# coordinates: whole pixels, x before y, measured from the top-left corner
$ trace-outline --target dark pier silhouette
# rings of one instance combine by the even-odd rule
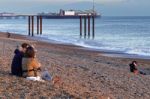
[[[82,31],[83,29],[82,29],[82,24],[83,22],[82,22],[82,19],[84,19],[84,37],[85,39],[88,37],[89,39],[92,36],[93,40],[95,36],[95,17],[94,16],[80,16],[80,39],[83,36],[83,32]],[[91,35],[91,19],[92,19],[92,35]],[[88,19],[88,22],[87,22],[87,19]],[[87,32],[87,30],[89,31]],[[88,27],[87,27],[88,26]],[[87,28],[88,28],[88,29]],[[88,33],[88,34],[87,34]]]

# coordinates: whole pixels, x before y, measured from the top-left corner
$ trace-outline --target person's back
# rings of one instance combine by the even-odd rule
[[[12,75],[21,76],[22,76],[22,65],[21,67],[22,63],[22,57],[24,56],[23,52],[22,52],[17,49],[14,51],[14,55],[15,54],[13,59],[12,62],[11,67],[11,71]]]
[[[25,53],[25,57],[23,59],[22,63],[23,77],[35,77],[40,76],[38,72],[40,69],[40,64],[35,57],[35,51],[33,47],[31,46],[29,47],[28,47]]]
[[[34,58],[23,58],[22,63],[23,77],[35,77],[40,76],[40,72],[39,74],[40,68],[40,63]]]
[[[25,53],[25,57],[23,58],[22,63],[23,77],[24,77],[28,80],[38,81],[42,81],[46,80],[50,81],[51,79],[51,77],[49,73],[47,72],[49,71],[46,71],[42,73],[41,72],[41,65],[36,58],[35,51],[34,47],[33,46],[29,46],[31,47],[28,47]]]
[[[23,43],[20,48],[20,50],[17,45],[17,48],[14,52],[15,54],[12,61],[11,68],[11,74],[14,75],[18,76],[22,76],[22,58],[24,57],[24,53],[26,50],[26,48],[30,45],[26,43]]]

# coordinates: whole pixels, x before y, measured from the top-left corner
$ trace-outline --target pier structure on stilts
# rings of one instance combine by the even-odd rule
[[[91,14],[92,15],[84,15],[72,16],[71,15],[72,19],[74,19],[74,16],[76,20],[78,17],[79,21],[79,30],[80,32],[79,35],[81,39],[83,37],[84,39],[88,38],[88,39],[92,37],[93,39],[95,36],[95,16]],[[46,15],[37,15],[39,14],[35,15],[37,14],[33,15],[29,14],[24,15],[26,14],[21,14],[21,15],[5,16],[0,16],[1,19],[3,19],[3,17],[9,17],[11,20],[11,17],[17,17],[17,18],[21,17],[26,19],[27,17],[28,21],[28,36],[31,36],[32,37],[36,35],[37,34],[38,35],[42,35],[43,33],[42,34],[43,30],[43,20],[45,16]],[[52,19],[56,18],[57,20],[58,16],[59,15],[54,16],[56,15],[49,15],[51,16],[47,16],[50,20],[52,17]],[[64,16],[59,16],[59,21],[61,18],[62,17],[64,17]],[[67,17],[70,18],[70,16],[65,16],[65,17],[66,20]],[[38,33],[35,34],[35,32],[36,32]],[[36,29],[35,27],[36,24]],[[34,30],[37,29],[36,31]],[[35,21],[36,19],[36,23]],[[84,29],[84,33],[83,31]],[[62,18],[63,19],[64,19],[64,18]]]

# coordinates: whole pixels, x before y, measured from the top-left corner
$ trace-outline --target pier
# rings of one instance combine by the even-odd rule
[[[80,19],[79,26],[80,34],[80,38],[84,37],[85,39],[88,38],[92,37],[93,39],[95,36],[95,17],[93,16],[78,16],[79,21]],[[35,34],[40,35],[42,35],[42,30],[43,26],[42,19],[43,21],[43,16],[32,16],[28,16],[28,21],[29,19],[28,24],[28,35],[30,36],[34,36],[35,35],[34,32],[34,17],[37,19],[37,33]],[[83,27],[83,22],[82,22],[84,19],[84,25]],[[54,16],[51,17],[54,19]],[[92,27],[91,26],[91,21],[92,23]],[[84,29],[84,33],[83,35],[83,31]],[[91,30],[91,28],[92,29],[92,33]],[[58,17],[57,15],[56,17]],[[67,17],[66,15],[65,17]],[[87,21],[88,19],[88,23]]]
[[[43,22],[42,22],[45,17],[49,17],[47,18],[52,19],[56,18],[55,19],[59,18],[60,19],[64,19],[65,16],[65,20],[66,19],[71,17],[72,19],[77,18],[79,19],[79,29],[80,33],[79,34],[80,38],[85,38],[83,39],[89,38],[87,39],[92,38],[94,39],[95,35],[95,16],[93,15],[78,15],[72,16],[68,15],[64,16],[56,15],[37,15],[39,14],[35,15],[29,15],[31,14],[25,15],[18,15],[12,14],[14,15],[10,15],[0,16],[0,19],[5,19],[3,18],[9,19],[7,18],[12,19],[24,18],[26,19],[27,17],[28,21],[28,36],[32,36],[33,37],[35,35],[42,35],[43,27]],[[35,26],[36,25],[37,29],[37,33],[36,34],[34,28]],[[34,20],[35,18],[37,21],[36,23],[38,24],[35,24]],[[84,33],[83,31],[84,29]]]

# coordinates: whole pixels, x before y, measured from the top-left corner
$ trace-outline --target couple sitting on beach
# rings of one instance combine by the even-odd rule
[[[51,77],[48,72],[46,72],[41,75],[41,65],[36,58],[35,48],[32,46],[26,43],[23,43],[20,48],[18,48],[13,52],[15,53],[11,66],[11,74],[14,75],[21,77],[24,77],[28,79],[28,80],[41,81],[43,80],[41,79],[50,80],[51,80]]]

